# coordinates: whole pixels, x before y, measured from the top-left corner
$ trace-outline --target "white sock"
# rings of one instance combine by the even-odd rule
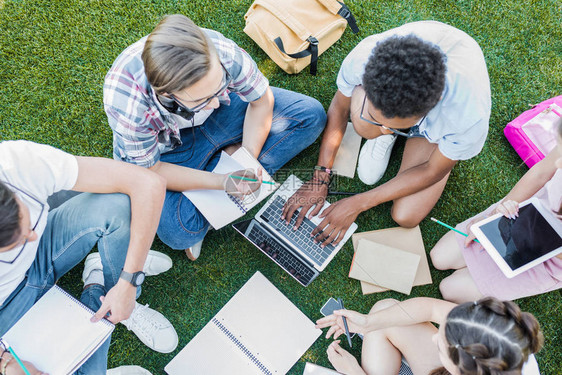
[[[104,285],[104,278],[103,271],[100,269],[93,269],[85,279],[84,282],[85,287],[86,285],[95,284]]]

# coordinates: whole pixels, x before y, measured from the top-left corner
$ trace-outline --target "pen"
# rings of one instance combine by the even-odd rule
[[[466,237],[468,237],[468,234],[465,233],[456,229],[453,227],[438,220],[432,217],[430,219],[435,222],[449,229]],[[477,239],[474,239],[475,242],[480,243]]]
[[[350,348],[352,348],[352,345],[350,333],[348,327],[347,320],[345,316],[342,316],[342,318],[344,325],[345,331]],[[341,309],[344,309],[344,305],[341,299],[339,297],[338,300],[339,305],[340,303]]]
[[[13,350],[8,343],[4,340],[3,342],[7,349],[12,355],[16,360],[20,366],[24,371],[26,375],[31,375],[23,363]]]
[[[253,182],[257,182],[258,180],[245,177],[241,176],[232,175],[228,176],[230,177],[242,180]],[[264,184],[276,185],[275,184],[274,182],[266,181],[262,181],[263,185]]]

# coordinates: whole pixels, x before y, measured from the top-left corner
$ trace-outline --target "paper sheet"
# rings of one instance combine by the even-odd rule
[[[304,370],[303,375],[335,375],[340,374],[340,373],[334,370],[323,367],[309,362],[307,362]]]
[[[89,322],[93,312],[55,285],[38,301],[27,312],[3,337],[20,357],[32,363],[39,369],[52,375],[65,375],[73,372],[101,345],[114,329],[114,325],[104,320],[93,323]]]
[[[197,335],[184,347],[164,369],[169,375],[200,374],[226,375],[235,374],[251,374],[262,375],[267,373],[278,374],[286,374],[298,360],[323,332],[303,313],[266,278],[258,271],[250,279]]]
[[[426,252],[424,246],[420,228],[417,226],[413,228],[406,228],[398,227],[372,231],[359,233],[355,233],[352,237],[353,246],[356,252],[359,239],[363,238],[385,245],[420,255],[420,260],[414,281],[414,286],[431,284],[432,280]],[[361,284],[363,294],[367,294],[386,291],[388,289],[369,283],[362,281]]]
[[[335,158],[334,163],[332,168],[338,176],[342,176],[352,178],[354,178],[362,137],[356,133],[351,122],[350,121],[347,125],[346,131],[343,138]]]
[[[349,277],[368,282],[406,294],[410,294],[412,288],[418,265],[420,261],[420,256],[388,246],[379,244],[365,239],[360,239],[354,257]]]
[[[245,212],[239,208],[223,190],[191,190],[182,192],[197,208],[207,219],[214,229],[219,229],[239,218],[243,216]],[[251,156],[245,148],[241,148],[231,155],[223,151],[220,158],[219,162],[212,173],[217,173],[224,174],[244,169],[252,169],[256,174],[257,168],[261,167],[258,161]],[[244,210],[249,210],[263,200],[277,188],[278,185],[262,184],[258,194],[249,194],[243,201]],[[263,180],[274,182],[270,175],[264,170],[262,176]]]

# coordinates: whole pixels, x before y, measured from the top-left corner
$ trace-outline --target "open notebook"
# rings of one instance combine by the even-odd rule
[[[240,199],[228,194],[221,190],[194,190],[184,191],[183,193],[197,208],[209,222],[214,229],[219,229],[241,217],[248,211],[264,199],[276,189],[278,185],[262,184],[258,194],[250,194],[245,199]],[[237,151],[230,155],[223,151],[217,166],[213,169],[213,173],[225,174],[244,169],[252,169],[256,174],[258,168],[262,168],[260,164],[244,147],[240,147]],[[262,180],[267,181],[274,182],[270,175],[263,169]]]
[[[316,329],[314,323],[293,304],[270,282],[258,271],[249,280],[193,339],[180,352],[164,369],[169,375],[247,374],[270,375],[287,373],[310,346],[314,343],[321,333],[321,329]]]
[[[51,375],[66,375],[75,372],[97,349],[109,336],[115,327],[112,323],[104,319],[96,323],[91,323],[90,319],[94,312],[59,287],[55,285],[42,297],[31,308],[2,338],[9,344],[20,358],[34,364],[36,368]]]

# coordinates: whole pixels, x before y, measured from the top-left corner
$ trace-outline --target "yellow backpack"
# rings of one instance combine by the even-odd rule
[[[359,31],[355,19],[347,6],[342,2],[335,0],[255,0],[245,15],[246,25],[243,31],[252,38],[268,55],[276,64],[289,74],[298,73],[311,63],[310,74],[315,75],[317,71],[317,64],[318,56],[339,39],[349,24],[354,34]]]

